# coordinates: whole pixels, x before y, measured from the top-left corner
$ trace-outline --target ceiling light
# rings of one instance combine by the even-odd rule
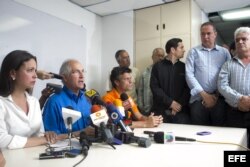
[[[220,14],[223,19],[223,20],[227,21],[225,20],[236,20],[249,19],[250,17],[250,8],[248,7],[249,8],[244,8],[233,10],[228,11],[224,11],[220,12]]]
[[[68,0],[82,7],[85,7],[94,5],[105,2],[110,1],[108,0]]]

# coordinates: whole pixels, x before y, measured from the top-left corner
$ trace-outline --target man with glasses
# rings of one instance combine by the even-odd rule
[[[226,108],[226,104],[223,98],[219,94],[217,90],[217,80],[219,72],[222,66],[225,62],[231,58],[230,54],[228,50],[220,46],[216,45],[215,41],[217,34],[216,30],[213,24],[209,22],[201,24],[200,31],[200,35],[202,44],[198,46],[191,49],[190,50],[187,56],[186,63],[186,80],[189,87],[191,91],[190,106],[190,111],[191,121],[193,124],[204,125],[208,125],[223,126],[225,123]]]
[[[61,66],[59,74],[63,77],[62,81],[64,85],[62,91],[51,96],[48,100],[44,108],[43,117],[44,126],[46,131],[50,131],[52,130],[58,134],[67,134],[68,131],[65,125],[62,115],[62,108],[71,108],[76,111],[80,112],[82,117],[72,125],[72,130],[74,136],[78,136],[81,130],[85,129],[87,134],[93,134],[94,132],[93,128],[88,127],[91,122],[90,118],[91,110],[91,105],[85,96],[84,92],[82,90],[84,87],[84,70],[82,64],[76,60],[71,59],[65,61]]]

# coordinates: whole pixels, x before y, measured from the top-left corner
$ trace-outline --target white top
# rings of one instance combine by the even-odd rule
[[[28,115],[18,106],[15,104],[10,94],[8,97],[0,97],[0,148],[7,148],[12,149],[23,148],[27,142],[27,138],[30,137],[38,136],[40,131],[45,131],[43,130],[42,117],[40,107],[38,100],[34,97],[30,96],[27,92],[26,94],[29,110]]]

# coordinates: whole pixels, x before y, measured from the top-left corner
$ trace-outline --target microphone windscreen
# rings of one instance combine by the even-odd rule
[[[72,117],[68,117],[67,119],[67,123],[68,125],[72,124]]]
[[[96,104],[104,106],[106,106],[106,105],[102,100],[100,96],[98,95],[99,96],[95,96],[92,101],[92,104]]]
[[[131,97],[129,97],[126,93],[122,93],[120,96],[120,99],[123,101],[121,102],[130,103],[130,104],[132,108],[135,104],[133,100],[132,101]]]
[[[164,143],[164,132],[155,132],[154,135],[154,141],[157,143]]]
[[[98,112],[98,111],[102,110],[102,106],[100,105],[92,105],[91,112],[92,113]]]
[[[139,137],[137,143],[139,144],[137,145],[141,147],[148,148],[150,145],[151,147],[151,140],[149,138]]]
[[[128,100],[128,95],[126,93],[122,93],[120,96],[121,100],[124,101]]]
[[[92,104],[96,104],[105,106],[105,104],[102,100],[99,93],[95,90],[94,89],[90,89],[92,90],[89,90],[85,92],[85,96],[89,98],[90,99]]]

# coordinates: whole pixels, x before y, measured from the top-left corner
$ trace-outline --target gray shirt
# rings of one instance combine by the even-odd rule
[[[219,74],[218,81],[218,89],[220,93],[224,96],[226,101],[229,105],[233,107],[237,107],[240,97],[244,95],[246,96],[250,96],[250,65],[249,63],[246,67],[238,57],[234,57],[234,58],[224,64]]]
[[[149,113],[153,103],[153,96],[150,87],[150,79],[151,75],[152,65],[148,66],[142,74],[142,75],[140,79],[138,90],[138,98],[137,102],[140,109],[145,112],[148,113]]]

